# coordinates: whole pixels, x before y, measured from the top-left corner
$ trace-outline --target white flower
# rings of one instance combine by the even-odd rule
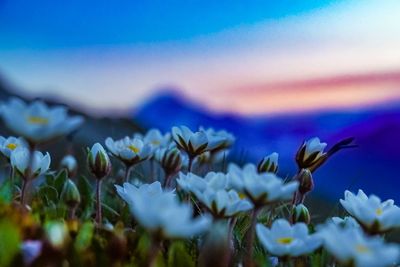
[[[362,225],[364,229],[373,234],[376,233],[380,233],[388,231],[394,228],[400,227],[400,208],[394,204],[394,200],[387,200],[382,203],[378,196],[372,195],[368,196],[361,190],[359,190],[357,195],[355,195],[351,192],[346,190],[344,194],[345,198],[343,201],[341,198],[340,202],[347,212],[352,216]]]
[[[199,130],[204,132],[207,136],[208,142],[208,148],[211,152],[215,152],[221,150],[226,149],[232,146],[235,140],[235,137],[230,133],[224,130],[215,131],[213,128],[210,128],[206,129],[202,127],[201,126]]]
[[[207,189],[204,193],[195,192],[196,198],[204,205],[205,205],[210,212],[216,217],[224,218],[234,216],[241,212],[247,211],[253,208],[252,204],[248,201],[240,198],[238,194],[235,190],[225,191],[227,190],[219,190]]]
[[[348,216],[343,217],[345,218],[336,217],[332,217],[331,220],[333,223],[339,226],[344,227],[360,227],[359,223],[352,217]]]
[[[42,250],[43,245],[42,241],[38,240],[25,240],[21,245],[21,250],[24,262],[28,267],[40,254]]]
[[[178,185],[186,192],[196,194],[200,194],[204,193],[207,189],[211,189],[215,191],[221,190],[228,189],[228,179],[226,174],[219,172],[211,172],[207,173],[205,177],[200,177],[192,173],[183,174],[181,171],[177,180]]]
[[[12,136],[7,138],[0,136],[0,150],[3,155],[8,158],[12,157],[11,156],[11,153],[17,148],[22,148],[20,147],[27,148],[28,148],[28,143],[22,138],[17,138]]]
[[[188,153],[189,157],[194,157],[199,155],[208,150],[208,145],[209,141],[205,132],[203,131],[193,132],[185,126],[179,127],[172,127],[172,136],[178,147]]]
[[[117,192],[122,199],[129,204],[133,204],[131,201],[131,196],[134,195],[141,195],[139,196],[144,197],[151,198],[157,196],[167,192],[163,192],[162,186],[161,186],[160,182],[157,181],[151,184],[142,184],[138,186],[134,185],[130,183],[124,183],[123,186],[115,185]],[[173,191],[169,192],[173,195],[174,195]]]
[[[97,143],[95,143],[89,151],[88,149],[88,154],[87,159],[89,167],[89,168],[92,173],[96,178],[100,179],[106,176],[110,173],[111,169],[111,163],[110,159],[108,155],[101,144]]]
[[[126,137],[120,140],[114,141],[112,138],[108,137],[105,142],[107,148],[113,156],[119,159],[123,162],[129,166],[133,165],[148,159],[152,156],[153,149],[151,145],[145,142],[141,139],[137,137],[132,139],[128,137]]]
[[[365,235],[360,228],[354,227],[341,227],[332,222],[318,227],[318,231],[317,234],[323,238],[323,243],[326,250],[336,258],[340,262],[345,265],[348,264],[354,264],[351,266],[360,267],[381,267],[394,265],[398,262],[400,253],[398,245],[386,244],[380,237],[370,237]]]
[[[310,235],[306,224],[302,223],[297,223],[290,226],[289,222],[283,219],[276,219],[273,223],[270,229],[261,224],[257,224],[256,230],[258,238],[269,253],[276,256],[292,256],[296,257],[302,255],[309,254],[318,248],[322,244],[322,239],[318,235],[314,234]]]
[[[63,157],[60,163],[61,167],[61,168],[65,168],[67,170],[70,177],[75,175],[78,167],[77,161],[74,156],[70,155],[67,155]]]
[[[141,134],[137,133],[133,136],[135,137],[143,140],[144,142],[153,146],[153,148],[167,147],[170,144],[171,140],[171,134],[169,133],[163,134],[157,129],[150,129],[144,136]]]
[[[2,105],[1,110],[3,119],[7,127],[19,135],[24,136],[29,142],[38,143],[50,140],[54,138],[66,135],[78,128],[83,122],[83,118],[80,116],[74,116],[72,117],[68,116],[66,107],[60,106],[50,107],[41,101],[35,101],[30,104],[27,104],[19,98],[12,98],[10,101]]]
[[[30,159],[31,155],[29,149],[25,148],[17,148],[11,155],[11,163],[12,167],[20,173],[25,179],[28,178],[33,179],[34,178],[45,173],[49,168],[51,160],[48,152],[44,155],[39,151],[34,151],[32,154],[32,160]],[[30,176],[28,177],[27,176],[29,173],[30,168]]]
[[[239,192],[244,194],[252,201],[255,206],[262,206],[281,201],[288,200],[292,198],[299,185],[297,181],[292,181],[288,183],[284,183],[284,181],[272,173],[258,173],[255,166],[251,164],[244,166],[243,169],[234,164],[230,164],[228,168],[228,173],[227,175],[232,186],[235,189]]]
[[[121,194],[130,207],[131,212],[140,225],[141,225],[149,231],[155,234],[160,234],[166,238],[188,238],[202,233],[208,229],[211,223],[211,219],[209,216],[205,215],[193,218],[193,210],[188,204],[180,203],[174,195],[169,192],[160,192],[161,185],[157,184],[158,185],[149,186],[146,191],[144,188],[136,192],[128,193],[125,185],[123,192],[121,188],[118,189],[123,193]],[[134,191],[131,187],[128,191]]]
[[[274,152],[269,155],[263,158],[258,165],[257,168],[259,173],[266,172],[277,173],[278,169],[278,160],[279,154],[275,152]]]
[[[327,144],[325,143],[321,143],[319,138],[318,137],[314,137],[304,142],[297,153],[296,158],[296,160],[298,164],[301,168],[309,168],[319,161],[322,156],[325,155],[324,150],[326,148]]]

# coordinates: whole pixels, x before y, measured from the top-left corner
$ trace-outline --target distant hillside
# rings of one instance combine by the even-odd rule
[[[156,127],[168,132],[172,126],[184,124],[195,130],[200,124],[207,127],[222,128],[234,133],[237,138],[237,142],[232,154],[237,161],[256,162],[266,154],[276,151],[280,153],[281,176],[285,176],[295,172],[295,166],[293,158],[298,147],[304,139],[317,136],[331,145],[343,138],[354,136],[359,148],[343,152],[335,156],[322,168],[316,174],[317,192],[335,198],[342,197],[343,191],[348,188],[355,190],[362,187],[368,192],[375,193],[383,197],[393,197],[400,201],[400,194],[396,191],[400,183],[397,167],[400,163],[400,144],[397,140],[400,135],[400,106],[378,107],[350,112],[317,112],[313,114],[295,114],[276,116],[248,117],[231,114],[214,114],[187,101],[171,91],[166,92],[153,98],[133,113],[133,119],[145,127]]]

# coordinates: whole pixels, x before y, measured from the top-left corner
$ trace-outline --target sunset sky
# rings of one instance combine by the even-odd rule
[[[217,111],[239,112],[245,114],[271,114],[324,109],[351,109],[393,101],[400,101],[400,0],[377,1],[371,0],[329,1],[325,0],[309,1],[175,1],[148,1],[141,3],[134,1],[72,1],[57,2],[48,0],[39,5],[20,0],[0,0],[0,73],[10,83],[33,95],[43,94],[62,97],[71,103],[76,103],[93,110],[125,110],[137,106],[163,88],[170,87],[178,89],[187,97]]]

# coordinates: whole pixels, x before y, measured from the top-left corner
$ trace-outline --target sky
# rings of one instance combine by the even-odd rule
[[[13,0],[0,0],[0,74],[16,87],[34,96],[43,95],[56,96],[94,111],[117,110],[130,110],[143,104],[147,99],[166,88],[174,88],[193,101],[219,112],[238,112],[244,114],[271,114],[313,111],[323,109],[354,109],[400,100],[400,2],[395,0],[380,1],[368,0],[329,1],[325,0],[305,1],[286,0],[276,1],[124,1],[41,1],[40,5],[31,1]]]

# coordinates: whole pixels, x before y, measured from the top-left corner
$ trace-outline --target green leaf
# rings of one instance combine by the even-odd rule
[[[185,245],[181,242],[174,242],[170,247],[168,253],[168,266],[171,267],[194,267],[195,265],[192,258],[188,253],[185,248]]]
[[[19,230],[15,224],[3,220],[0,224],[0,266],[7,266],[9,265],[20,248],[21,237],[20,236]]]
[[[12,190],[12,185],[11,180],[8,179],[1,185],[0,190],[0,203],[7,204],[12,202],[13,195]]]
[[[61,170],[54,180],[54,186],[58,193],[60,195],[64,186],[65,182],[67,181],[68,177],[66,169],[62,169],[64,170]]]
[[[82,216],[80,216],[84,219],[89,219],[93,211],[94,202],[93,195],[93,191],[91,186],[89,182],[85,176],[79,176],[77,186],[81,194],[81,200]]]
[[[94,228],[95,228],[93,223],[89,221],[83,224],[76,238],[76,240],[74,246],[77,251],[82,251],[89,247],[90,246],[92,241]]]
[[[58,201],[58,193],[55,187],[47,185],[44,186],[40,188],[38,193],[41,198],[46,205],[50,205],[51,201],[53,203],[57,203]]]

